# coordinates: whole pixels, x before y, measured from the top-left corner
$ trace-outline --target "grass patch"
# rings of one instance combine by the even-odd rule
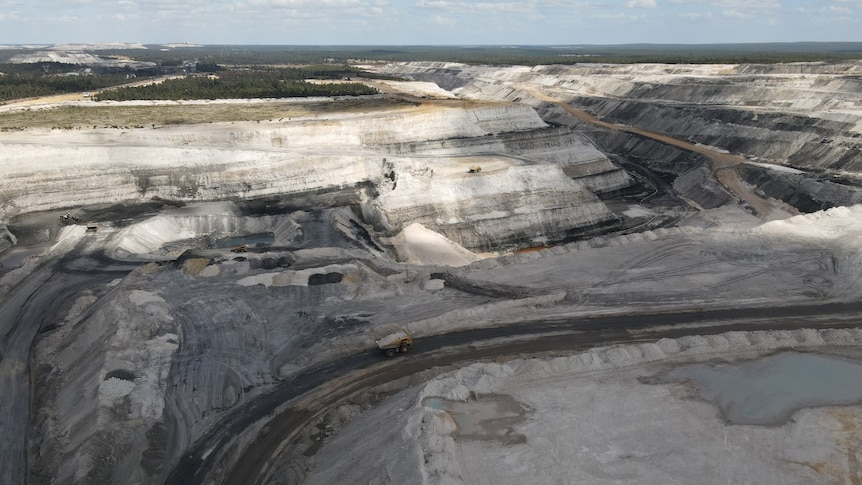
[[[102,105],[93,101],[92,106],[65,106],[48,109],[37,109],[0,113],[0,131],[12,131],[31,128],[66,129],[95,128],[140,128],[157,126],[222,122],[279,120],[294,117],[312,116],[316,114],[346,112],[370,112],[410,106],[408,102],[392,98],[366,97],[330,101],[298,102],[282,101],[239,103],[186,104],[156,106],[144,106]]]

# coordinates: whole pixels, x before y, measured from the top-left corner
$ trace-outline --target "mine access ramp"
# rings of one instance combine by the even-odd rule
[[[413,347],[413,338],[404,331],[400,331],[388,335],[376,341],[378,347],[387,357],[391,357],[398,353],[406,353]]]

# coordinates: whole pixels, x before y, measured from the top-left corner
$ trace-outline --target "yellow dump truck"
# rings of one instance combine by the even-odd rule
[[[388,335],[376,341],[378,347],[387,357],[391,357],[398,353],[406,353],[413,347],[413,338],[404,331],[400,331]]]

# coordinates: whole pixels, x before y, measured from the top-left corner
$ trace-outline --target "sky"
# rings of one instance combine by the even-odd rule
[[[24,44],[106,42],[303,45],[557,45],[574,44],[794,42],[801,41],[862,41],[862,0],[530,0],[526,1],[390,0],[0,0],[0,44]]]

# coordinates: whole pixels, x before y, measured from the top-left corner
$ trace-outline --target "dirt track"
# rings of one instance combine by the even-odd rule
[[[784,219],[790,216],[800,214],[797,210],[790,206],[777,200],[764,198],[759,195],[749,186],[742,181],[734,167],[739,164],[749,162],[745,158],[735,155],[714,150],[704,146],[698,145],[663,134],[639,128],[616,124],[603,121],[558,99],[552,97],[533,89],[528,89],[530,94],[541,100],[557,105],[575,118],[609,130],[622,131],[645,137],[688,151],[704,155],[712,161],[712,171],[716,178],[735,195],[750,205],[760,217],[766,220]]]
[[[314,420],[352,396],[376,386],[427,370],[479,360],[543,352],[568,352],[604,345],[649,341],[694,334],[707,335],[731,331],[812,328],[850,328],[858,326],[858,312],[862,310],[862,302],[798,306],[716,310],[640,315],[625,315],[587,319],[535,322],[503,327],[480,329],[428,337],[417,343],[416,352],[402,358],[387,360],[374,351],[356,355],[328,364],[279,384],[272,392],[250,402],[235,411],[190,449],[173,469],[166,482],[170,484],[220,483],[247,484],[263,482],[274,458],[285,442],[295,442],[304,428],[312,424]],[[213,471],[222,469],[221,456],[233,448],[237,436],[262,421],[266,422],[264,429],[227,469],[224,477],[214,476]]]

